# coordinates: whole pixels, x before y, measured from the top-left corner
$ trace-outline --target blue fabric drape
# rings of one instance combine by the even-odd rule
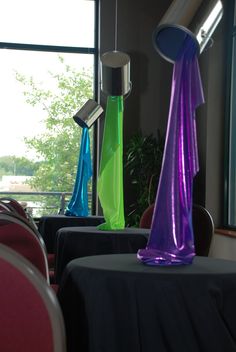
[[[78,164],[76,179],[72,196],[65,213],[65,215],[74,216],[88,216],[89,212],[88,207],[88,182],[92,174],[91,160],[90,147],[90,141],[88,128],[83,128],[81,141],[80,154]]]

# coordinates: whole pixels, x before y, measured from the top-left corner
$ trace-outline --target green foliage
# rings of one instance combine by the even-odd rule
[[[7,175],[17,175],[32,176],[36,171],[39,167],[40,163],[38,162],[33,162],[24,157],[8,156],[2,156],[4,157],[0,157],[0,176]]]
[[[25,89],[24,94],[27,103],[33,106],[40,105],[47,112],[47,116],[44,122],[46,127],[45,132],[32,138],[25,138],[25,142],[29,149],[35,151],[40,161],[41,161],[30,183],[32,187],[38,191],[55,191],[72,192],[76,173],[82,129],[75,123],[72,117],[79,108],[85,103],[87,99],[93,97],[93,85],[92,74],[84,70],[80,72],[65,64],[63,59],[59,55],[59,59],[64,68],[63,74],[54,74],[49,71],[49,76],[55,80],[57,86],[56,93],[43,89],[36,83],[32,77],[27,78],[17,73],[15,78],[24,85]]]
[[[161,170],[162,159],[164,147],[164,138],[158,130],[157,137],[152,135],[146,136],[142,136],[140,132],[132,137],[126,147],[126,152],[124,158],[125,161],[124,166],[125,170],[128,174],[136,196],[135,203],[130,205],[130,207],[127,212],[126,221],[127,226],[138,226],[139,224],[140,218],[146,208],[155,201],[157,187]]]

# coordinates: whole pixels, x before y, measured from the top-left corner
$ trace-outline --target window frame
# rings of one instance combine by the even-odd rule
[[[228,0],[227,13],[226,12],[227,18],[227,54],[226,65],[227,69],[226,74],[226,109],[225,114],[226,118],[225,127],[225,148],[224,169],[224,216],[223,221],[225,229],[226,228],[236,229],[236,223],[233,225],[229,223],[231,207],[233,207],[236,211],[236,195],[235,198],[235,203],[230,205],[230,196],[229,192],[232,187],[230,184],[230,179],[231,173],[230,168],[231,170],[232,166],[236,175],[236,149],[232,154],[231,147],[231,138],[232,132],[231,128],[232,124],[232,118],[236,119],[236,108],[232,109],[232,100],[233,98],[232,93],[233,85],[236,86],[236,77],[233,77],[233,65],[236,58],[233,54],[236,55],[236,47],[234,54],[233,51],[233,40],[236,39],[236,0]],[[236,131],[236,121],[234,121],[235,127],[235,133]],[[231,165],[231,160],[232,158],[234,161]],[[236,190],[236,180],[235,182],[235,192]]]
[[[99,80],[98,78],[99,70],[98,58],[99,32],[99,0],[94,0],[94,47],[86,47],[64,46],[52,45],[32,44],[22,43],[4,42],[0,42],[0,49],[20,50],[33,51],[67,53],[90,54],[94,55],[94,82],[93,80],[94,88],[94,99],[98,102],[99,94],[99,88],[98,84]],[[92,206],[91,213],[96,215],[97,205],[97,190],[96,188],[98,155],[97,151],[98,137],[98,126],[96,122],[93,127],[93,166],[92,189]]]

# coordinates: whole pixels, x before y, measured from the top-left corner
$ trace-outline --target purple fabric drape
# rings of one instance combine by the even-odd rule
[[[195,114],[195,110],[204,100],[198,63],[195,44],[191,38],[189,38],[179,59],[175,62],[173,72],[171,98],[162,168],[155,204],[149,240],[146,248],[138,251],[137,255],[140,260],[149,265],[169,265],[190,264],[195,254],[192,221],[192,189],[193,179],[199,169],[196,133]]]

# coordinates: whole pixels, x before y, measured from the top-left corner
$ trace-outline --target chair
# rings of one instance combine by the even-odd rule
[[[48,266],[49,264],[51,280],[52,279],[53,281],[54,273],[54,269],[55,255],[52,253],[48,254],[46,248],[44,241],[37,227],[32,218],[25,213],[25,214],[26,215],[22,216],[22,210],[24,213],[24,210],[22,206],[15,200],[11,198],[0,198],[0,212],[8,211],[9,212],[16,216],[18,216],[18,220],[20,220],[24,222],[24,224],[30,226],[31,229],[36,235],[39,239],[47,254]]]
[[[43,241],[44,242],[40,233],[38,230],[37,226],[34,221],[34,219],[28,214],[27,213],[23,207],[16,199],[9,197],[1,197],[0,200],[0,210],[2,209],[1,204],[7,208],[6,210],[8,210],[20,216],[24,219],[28,221],[33,230],[36,232],[37,236],[41,238],[40,240],[41,242]],[[54,277],[53,271],[55,259],[55,257],[54,253],[47,253],[48,263],[49,267],[51,268],[51,272],[50,274],[53,279],[53,275]]]
[[[0,212],[3,211],[11,212],[16,213],[16,211],[10,206],[4,202],[3,203],[0,199]]]
[[[195,251],[197,255],[202,256],[208,256],[212,239],[214,232],[214,224],[213,219],[211,215],[207,209],[200,205],[195,204],[193,205],[192,214],[192,219],[194,232],[195,244]]]
[[[196,255],[203,256],[208,256],[210,248],[211,242],[214,232],[214,223],[211,215],[207,209],[200,205],[193,204],[192,211],[192,219],[194,234],[194,239],[195,249]],[[152,219],[154,208],[154,203],[145,210],[141,217],[139,227],[144,228],[150,228],[151,226]]]
[[[32,216],[26,212],[26,211],[19,201],[18,203],[16,199],[9,197],[1,197],[0,199],[0,203],[4,205],[8,208],[8,210],[16,214],[17,214],[28,221],[33,228],[37,230],[37,226]]]
[[[10,197],[2,197],[1,196],[0,201],[5,204],[9,207],[21,216],[26,219],[28,219],[27,215],[24,209],[20,203],[16,200]]]
[[[19,253],[26,258],[33,264],[37,267],[37,268],[47,280],[49,283],[49,275],[48,262],[45,247],[43,243],[41,238],[37,236],[35,232],[27,222],[16,214],[11,213],[2,211],[0,213],[0,243],[4,244],[10,247]]]
[[[142,228],[151,228],[152,217],[153,215],[154,208],[154,204],[151,204],[143,213],[140,219],[139,227]]]
[[[1,351],[8,352],[66,352],[65,333],[64,323],[60,307],[55,294],[52,289],[48,286],[45,280],[37,269],[23,257],[16,252],[5,246],[0,243],[0,279],[1,283],[0,292],[0,309],[1,313],[0,326],[0,341]]]

